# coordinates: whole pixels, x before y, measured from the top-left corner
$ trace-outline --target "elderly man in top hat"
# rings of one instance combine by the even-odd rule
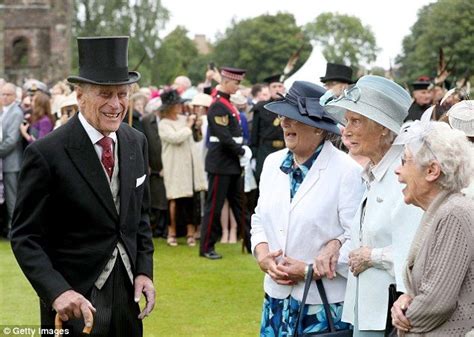
[[[242,208],[243,189],[242,168],[246,165],[245,160],[250,160],[251,152],[249,148],[243,144],[243,139],[239,112],[230,102],[230,96],[238,91],[240,82],[244,77],[246,71],[242,69],[223,67],[220,74],[222,78],[215,98],[208,111],[208,124],[209,146],[205,161],[205,169],[208,173],[208,195],[205,205],[205,211],[201,227],[200,256],[213,260],[223,258],[215,250],[215,244],[219,235],[221,211],[226,197],[243,232],[244,242],[250,253],[250,217]]]
[[[351,67],[342,64],[332,63],[328,62],[326,68],[326,74],[322,77],[320,77],[320,81],[325,84],[323,86],[335,96],[341,95],[344,89],[346,89],[349,85],[353,83],[352,78],[352,74],[353,72]]]
[[[263,81],[268,85],[270,93],[270,100],[259,102],[253,108],[252,134],[250,138],[252,151],[255,155],[256,161],[256,171],[255,175],[258,182],[259,180],[265,159],[269,154],[284,148],[285,147],[282,128],[280,126],[280,119],[264,107],[268,103],[281,99],[285,92],[285,88],[282,81],[282,74],[278,74],[267,77]]]
[[[149,197],[147,166],[147,143],[144,135],[121,122],[127,111],[130,85],[140,79],[139,73],[128,71],[128,37],[78,38],[79,62],[79,76],[70,76],[67,81],[77,84],[77,98],[80,111],[67,124],[27,147],[19,179],[19,189],[12,230],[12,248],[20,266],[40,298],[41,325],[52,327],[56,312],[65,325],[72,329],[72,335],[79,335],[84,324],[89,328],[93,323],[94,336],[142,336],[142,320],[153,310],[155,294],[152,280],[153,266],[153,247],[148,217]],[[146,299],[146,305],[141,313],[138,302],[143,293]]]
[[[428,76],[420,76],[416,81],[412,83],[413,90],[412,94],[413,98],[413,102],[409,108],[407,117],[404,121],[410,121],[419,120],[426,109],[428,109],[431,105],[433,97],[430,87],[432,84]]]

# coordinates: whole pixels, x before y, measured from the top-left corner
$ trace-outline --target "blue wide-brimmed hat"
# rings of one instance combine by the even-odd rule
[[[334,119],[327,114],[319,103],[320,97],[327,91],[322,87],[306,81],[295,81],[284,98],[283,100],[275,101],[265,105],[266,109],[278,115],[284,116],[310,126],[328,131],[336,134],[340,134],[340,131]]]
[[[364,116],[368,118],[398,134],[405,118],[408,114],[408,110],[412,102],[411,97],[408,92],[399,85],[393,81],[379,76],[367,75],[362,77],[351,87],[345,90],[341,96],[328,99],[324,104],[324,109],[341,124],[345,125],[345,112],[349,110]]]

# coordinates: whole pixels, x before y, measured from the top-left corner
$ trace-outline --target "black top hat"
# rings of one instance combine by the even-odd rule
[[[326,73],[324,77],[320,77],[320,82],[324,83],[328,81],[336,81],[351,84],[353,83],[352,78],[352,68],[342,64],[328,63],[327,62]]]
[[[334,119],[329,115],[328,115],[320,104],[320,97],[327,91],[322,87],[306,81],[295,81],[291,87],[283,100],[276,101],[269,103],[264,106],[267,110],[279,115],[284,116],[310,126],[328,131],[339,135],[340,131]]]
[[[263,79],[263,82],[268,84],[275,83],[275,82],[282,83],[282,75],[280,74],[274,74],[276,75],[269,76]]]
[[[129,38],[126,35],[117,37],[77,37],[79,58],[79,76],[70,76],[66,79],[72,83],[88,83],[100,85],[117,85],[130,84],[136,82],[140,79],[140,74],[134,71],[128,72],[128,42]]]

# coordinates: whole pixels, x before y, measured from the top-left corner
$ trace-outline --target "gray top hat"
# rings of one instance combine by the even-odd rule
[[[345,120],[344,115],[347,109],[368,118],[398,134],[405,118],[408,114],[408,110],[412,101],[408,92],[399,85],[392,81],[380,76],[367,75],[362,77],[351,87],[345,90],[342,95],[327,102],[324,107],[327,112],[343,125],[345,125]]]

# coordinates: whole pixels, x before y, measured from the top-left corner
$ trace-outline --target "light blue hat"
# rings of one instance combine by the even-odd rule
[[[408,114],[408,110],[412,102],[411,97],[408,92],[399,85],[392,81],[383,77],[371,75],[367,75],[362,77],[351,87],[345,90],[342,95],[326,102],[324,108],[328,113],[340,123],[344,125],[346,122],[344,116],[347,109],[364,116],[389,129],[398,135],[403,122]]]

